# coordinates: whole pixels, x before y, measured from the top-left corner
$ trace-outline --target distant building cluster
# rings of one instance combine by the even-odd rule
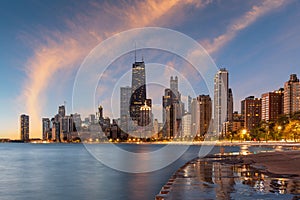
[[[213,100],[208,94],[200,94],[195,97],[187,96],[187,106],[182,102],[181,93],[179,90],[179,80],[177,76],[170,76],[170,87],[165,89],[162,98],[162,123],[153,118],[152,107],[152,100],[147,98],[145,65],[144,61],[139,62],[135,61],[132,66],[132,79],[131,86],[120,87],[120,118],[111,120],[107,117],[103,117],[103,107],[99,106],[97,112],[82,120],[80,114],[66,115],[65,105],[59,106],[57,114],[52,119],[46,118],[42,118],[42,139],[47,141],[62,142],[72,142],[80,140],[91,141],[101,141],[107,139],[124,141],[137,138],[147,140],[192,139],[196,139],[202,140],[208,134],[221,139],[227,137],[241,130],[250,132],[262,122],[271,122],[276,120],[282,115],[291,115],[296,112],[300,111],[300,83],[296,74],[290,75],[290,79],[284,83],[284,87],[274,91],[264,93],[259,97],[250,96],[241,101],[241,112],[234,111],[233,91],[229,86],[229,73],[225,68],[221,68],[216,74],[214,78],[214,95]],[[20,121],[21,125],[21,141],[29,141],[29,115],[21,115]]]
[[[261,95],[261,98],[255,98],[254,96],[250,96],[244,99],[241,103],[241,113],[243,117],[244,123],[244,127],[247,131],[251,132],[254,128],[258,126],[260,122],[275,122],[279,117],[283,115],[290,116],[295,113],[300,111],[300,83],[298,78],[296,74],[291,74],[289,80],[284,83],[284,87],[277,90],[271,92],[267,92]]]
[[[290,74],[290,80],[284,83],[284,88],[280,88],[274,91],[264,93],[259,97],[250,96],[241,101],[241,113],[235,112],[232,113],[233,104],[232,93],[228,88],[228,98],[223,95],[218,95],[225,99],[222,100],[215,98],[215,105],[214,107],[215,111],[214,120],[216,124],[217,122],[216,129],[218,134],[223,137],[227,137],[236,132],[243,129],[246,132],[250,133],[263,122],[275,122],[279,117],[283,115],[290,116],[295,113],[300,111],[300,83],[298,78],[296,74]],[[219,102],[224,102],[227,98],[228,112],[227,119],[223,124],[222,129],[218,128],[222,121],[219,117],[221,112],[225,110],[225,106],[221,109],[222,111],[217,111],[220,109]],[[218,86],[215,80],[215,97],[216,97],[216,93],[220,93]],[[223,80],[226,84],[228,78],[225,76]],[[218,74],[222,73],[222,68]],[[221,118],[224,119],[223,115]]]
[[[61,105],[58,109],[58,113],[50,120],[49,118],[43,118],[42,121],[42,139],[45,140],[49,141],[62,142],[71,141],[76,138],[78,138],[77,129],[76,124],[78,124],[78,128],[81,124],[81,119],[79,114],[76,114],[66,115],[66,110],[65,105]]]

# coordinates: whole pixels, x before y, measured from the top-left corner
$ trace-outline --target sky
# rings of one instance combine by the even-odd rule
[[[101,1],[45,0],[41,1],[35,0],[20,1],[16,0],[0,0],[0,7],[0,83],[0,138],[19,138],[19,118],[22,113],[30,114],[30,137],[41,137],[41,117],[53,117],[57,112],[58,106],[66,102],[67,114],[74,112],[72,105],[72,94],[76,77],[81,66],[87,55],[98,45],[105,40],[121,32],[135,28],[152,27],[159,27],[166,28],[180,32],[190,37],[202,45],[219,68],[227,68],[229,72],[229,84],[233,91],[235,110],[240,111],[240,101],[246,97],[252,95],[259,97],[264,93],[278,89],[289,79],[289,75],[294,73],[300,76],[300,28],[299,24],[300,14],[300,1],[294,0],[251,0],[247,1],[235,0],[193,0],[181,1],[177,0],[163,1],[154,0],[136,1],[125,0],[117,1]],[[174,56],[149,50],[138,50],[137,55],[145,58],[146,66],[148,61],[149,69],[160,69],[160,65],[172,67],[164,67],[165,82],[169,82],[169,75],[184,72],[175,70],[174,63],[183,67],[189,64]],[[119,84],[116,88],[130,84],[130,68],[133,61],[133,52],[122,56],[110,65],[109,69],[115,72],[115,76],[113,80]],[[148,91],[163,91],[164,87],[153,84]],[[179,84],[189,83],[189,75],[179,79]],[[106,99],[118,99],[118,89]],[[109,102],[98,98],[98,103],[104,105],[104,111]],[[161,99],[163,92],[154,92],[157,99]],[[183,89],[183,100],[188,94],[187,90]],[[106,115],[110,117],[115,116],[107,109]],[[99,89],[106,88],[99,82]],[[150,75],[146,78],[151,80],[151,72],[146,72]],[[195,95],[202,93],[200,88]],[[119,71],[120,66],[126,66]],[[160,102],[155,100],[158,107]]]

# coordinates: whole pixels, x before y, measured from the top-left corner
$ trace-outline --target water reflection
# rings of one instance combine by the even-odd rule
[[[253,168],[249,165],[239,164],[240,165],[228,164],[220,160],[209,158],[205,158],[203,159],[195,159],[183,167],[174,174],[175,179],[172,183],[171,190],[169,189],[167,195],[164,195],[164,199],[265,199],[292,198],[300,194],[300,180],[291,178],[270,177],[269,175]],[[160,195],[158,195],[156,199],[160,199]]]
[[[249,153],[249,146],[247,145],[241,145],[240,148],[240,154],[243,155],[248,155]]]
[[[258,192],[282,194],[300,194],[300,181],[299,179],[289,178],[271,177],[264,173],[257,170],[253,168],[249,165],[243,165],[241,166],[236,166],[234,171],[236,171],[237,175],[242,179],[242,183],[248,185],[252,188],[256,190]]]

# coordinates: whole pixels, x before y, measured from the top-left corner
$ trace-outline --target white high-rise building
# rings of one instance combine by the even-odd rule
[[[214,129],[216,133],[220,136],[222,136],[222,127],[224,122],[228,121],[228,72],[225,68],[221,68],[217,73],[215,76],[214,83]]]
[[[183,137],[187,137],[191,136],[191,114],[189,113],[185,113],[182,118],[182,133]]]
[[[191,102],[191,133],[193,136],[197,136],[195,135],[200,134],[200,131],[198,127],[200,126],[200,107],[198,102],[196,98],[193,98]]]

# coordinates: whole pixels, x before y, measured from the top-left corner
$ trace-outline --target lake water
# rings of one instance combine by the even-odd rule
[[[161,188],[169,179],[174,172],[180,167],[198,155],[200,146],[190,146],[187,152],[175,162],[164,168],[153,172],[145,173],[129,173],[117,171],[106,166],[97,160],[88,152],[83,144],[24,144],[2,143],[0,146],[0,200],[9,200],[14,199],[18,200],[29,199],[36,200],[45,199],[49,200],[54,199],[74,200],[81,199],[154,199],[156,194],[158,194]],[[132,152],[147,152],[154,151],[163,147],[164,145],[153,145],[118,144],[119,147]],[[252,147],[248,150],[252,152],[264,150],[272,150],[272,147]],[[239,152],[241,147],[225,147],[224,152]],[[100,151],[111,147],[105,144],[97,144],[92,148],[96,148]],[[209,154],[220,153],[220,147],[215,146]]]

